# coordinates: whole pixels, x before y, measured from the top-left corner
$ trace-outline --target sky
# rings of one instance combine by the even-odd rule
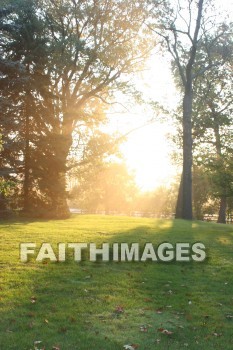
[[[139,106],[131,106],[130,111],[120,113],[118,112],[114,113],[111,109],[108,116],[110,120],[109,126],[111,131],[117,131],[124,134],[133,129],[138,128],[137,130],[131,132],[127,137],[127,141],[121,144],[120,149],[123,155],[125,161],[130,171],[134,173],[137,184],[142,191],[147,191],[152,190],[161,185],[169,185],[173,178],[177,172],[177,167],[172,162],[170,157],[172,150],[171,141],[168,140],[168,134],[174,133],[174,126],[171,118],[166,118],[162,113],[158,113],[149,108],[145,109]],[[140,82],[140,89],[150,98],[172,108],[176,105],[179,96],[176,90],[166,58],[153,54],[147,64],[145,70],[138,79]],[[148,123],[153,118],[154,122]]]

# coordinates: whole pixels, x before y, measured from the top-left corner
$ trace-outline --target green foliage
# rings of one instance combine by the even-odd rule
[[[3,102],[0,125],[4,132],[3,166],[10,167],[9,171],[17,172],[24,181],[24,201],[33,205],[35,201],[46,208],[46,212],[68,213],[66,202],[65,179],[67,168],[67,161],[70,155],[72,146],[76,146],[76,140],[72,138],[75,133],[82,133],[83,128],[92,130],[93,126],[98,127],[105,118],[103,103],[111,101],[113,93],[116,89],[125,89],[128,84],[128,74],[140,68],[149,51],[149,35],[144,23],[148,8],[141,2],[109,1],[43,1],[22,0],[9,2],[12,6],[7,7],[2,6],[2,16],[0,20],[0,28],[4,40],[0,43],[4,58],[0,62],[2,74],[0,81],[2,92],[0,96]],[[91,132],[86,132],[85,143],[91,142]],[[84,152],[80,158],[86,157]],[[81,146],[78,152],[83,152]]]
[[[4,197],[8,196],[11,192],[13,188],[14,189],[16,185],[16,182],[11,180],[5,180],[4,178],[0,177],[0,194],[4,195]]]
[[[124,212],[128,212],[132,209],[135,198],[138,191],[133,176],[129,174],[129,173],[124,163],[120,163],[109,162],[100,164],[98,168],[90,166],[83,173],[83,171],[76,176],[77,185],[71,192],[70,198],[72,199],[72,204],[81,209],[85,209],[91,211],[102,210],[108,213],[114,211],[119,213]]]
[[[205,214],[209,214],[210,207],[210,203],[212,198],[211,194],[212,188],[210,179],[206,172],[206,168],[202,166],[198,166],[194,165],[193,172],[193,199],[194,215],[195,219],[199,220],[203,220],[205,215]],[[217,208],[215,205],[214,211],[216,212]]]
[[[196,77],[194,82],[193,97],[192,131],[193,141],[193,196],[194,214],[196,218],[203,218],[204,214],[210,211],[216,215],[218,211],[219,199],[223,196],[230,198],[232,195],[232,147],[233,143],[232,122],[233,103],[232,94],[232,61],[233,57],[232,28],[232,24],[217,27],[207,35],[199,41],[199,49],[197,53],[197,59],[199,63],[203,63],[207,53],[209,56],[209,67],[206,63],[206,69],[199,76],[200,67],[195,67],[195,71]],[[181,114],[181,105],[177,111],[176,117],[178,126],[179,137],[175,140],[177,147],[182,148],[181,133],[182,135]],[[177,154],[176,162],[180,161],[181,154]],[[176,76],[179,73],[175,71]]]
[[[138,193],[135,201],[133,206],[134,210],[139,212],[144,216],[161,218],[166,217],[170,217],[170,218],[174,216],[176,200],[177,200],[177,184],[175,183],[168,187],[162,186],[158,187],[156,190],[144,193]]]
[[[232,159],[232,154],[233,150],[232,145],[233,135],[231,126],[233,121],[232,118],[233,105],[232,92],[232,81],[231,77],[232,73],[233,47],[232,38],[230,32],[230,27],[224,26],[224,36],[221,32],[221,41],[212,46],[214,39],[210,34],[198,55],[207,50],[211,51],[212,58],[211,62],[212,68],[206,71],[204,75],[198,78],[195,87],[193,118],[194,154],[195,165],[201,167],[201,171],[204,172],[204,178],[208,177],[208,188],[209,194],[208,199],[230,198],[233,194]],[[222,60],[220,61],[219,55],[222,55]]]

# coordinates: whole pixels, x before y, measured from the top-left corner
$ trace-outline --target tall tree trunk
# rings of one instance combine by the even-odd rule
[[[67,160],[72,143],[72,121],[64,124],[62,130],[62,134],[58,135],[58,138],[54,145],[54,152],[55,156],[54,161],[54,169],[52,168],[50,169],[50,173],[48,181],[49,185],[49,195],[51,199],[50,203],[50,207],[48,215],[53,218],[64,219],[69,217],[70,213],[69,208],[67,203],[66,180],[66,166]]]
[[[183,200],[182,217],[183,219],[192,220],[192,98],[193,100],[192,91],[192,82],[191,77],[189,82],[187,79],[187,84],[185,90],[185,95],[183,101]]]
[[[174,37],[175,39],[173,49],[173,56],[175,59],[177,64],[184,88],[183,109],[183,197],[182,214],[182,218],[188,220],[192,220],[193,217],[192,212],[192,115],[193,93],[193,69],[195,62],[197,50],[199,32],[200,30],[202,17],[203,7],[204,0],[198,0],[198,11],[194,33],[192,40],[192,45],[189,51],[189,57],[184,71],[178,54],[177,47],[178,42],[176,29],[174,29]]]
[[[65,219],[69,217],[70,213],[69,208],[67,203],[66,182],[66,176],[65,172],[60,172],[54,175],[56,176],[53,178],[54,182],[54,189],[51,194],[52,199],[51,204],[50,210],[49,210],[48,214],[51,218],[60,219]]]
[[[0,193],[0,218],[4,218],[6,214],[7,209],[6,200],[4,193]]]
[[[216,150],[217,156],[220,161],[222,160],[222,149],[220,132],[218,120],[217,120],[214,112],[213,110],[213,115],[215,123],[214,127],[215,141]],[[223,195],[220,198],[220,204],[218,218],[217,223],[221,223],[226,224],[226,219],[227,201],[227,197]],[[222,192],[224,193],[225,192],[225,188],[222,188]]]
[[[227,204],[227,200],[226,196],[222,196],[220,199],[220,206],[219,211],[218,218],[217,222],[220,223],[226,224],[226,214]]]
[[[179,187],[178,196],[178,197],[176,205],[175,218],[178,219],[182,219],[183,207],[183,175],[182,173]]]
[[[29,200],[30,172],[30,123],[30,119],[29,112],[30,114],[29,101],[29,94],[27,91],[25,106],[25,140],[24,161],[24,174],[23,193],[23,197],[24,195],[23,202],[23,210],[28,213],[30,206]]]

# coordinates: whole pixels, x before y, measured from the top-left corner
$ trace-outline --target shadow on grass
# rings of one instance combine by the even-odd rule
[[[230,318],[226,320],[226,315],[232,309],[232,255],[233,237],[220,229],[211,225],[195,222],[156,220],[155,225],[141,225],[126,231],[119,231],[109,238],[102,240],[101,231],[96,238],[96,243],[139,243],[142,248],[146,242],[152,242],[154,246],[166,241],[174,244],[178,242],[203,242],[207,248],[208,259],[204,263],[186,262],[182,263],[174,262],[165,263],[157,262],[114,262],[104,263],[100,261],[93,263],[86,261],[76,263],[70,258],[66,263],[57,263],[39,264],[32,261],[27,264],[16,264],[6,288],[10,289],[2,316],[2,350],[32,349],[34,341],[41,341],[46,350],[58,347],[62,350],[108,350],[123,349],[124,344],[139,344],[141,350],[160,349],[217,349],[231,349],[232,336]],[[173,334],[169,335],[158,332],[158,328],[170,330]],[[143,326],[146,331],[141,332]]]

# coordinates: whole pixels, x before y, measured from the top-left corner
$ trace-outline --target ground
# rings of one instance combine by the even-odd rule
[[[40,221],[20,220],[2,221],[0,226],[1,244],[1,325],[0,350],[28,350],[32,349],[61,350],[119,350],[128,345],[128,349],[149,350],[154,349],[171,350],[192,349],[219,349],[230,350],[233,346],[233,226],[207,223],[122,217],[73,215],[70,219],[62,221]],[[180,242],[203,242],[207,249],[207,258],[205,262],[172,262],[168,263],[154,262],[94,262],[84,261],[80,263],[74,262],[70,254],[68,261],[52,263],[48,262],[40,263],[33,258],[27,264],[19,261],[19,242],[51,242],[55,247],[58,242],[92,242],[97,243],[110,242],[139,242],[142,247],[147,242],[151,242],[155,245],[165,241],[173,243]]]

